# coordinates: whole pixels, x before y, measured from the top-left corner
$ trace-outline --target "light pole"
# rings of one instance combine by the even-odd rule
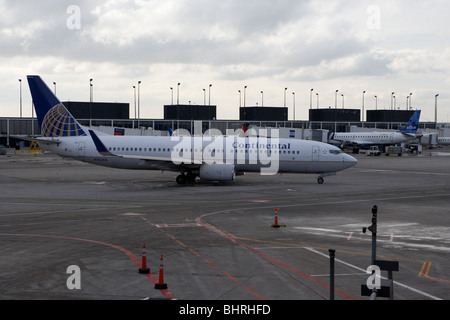
[[[319,109],[319,95],[320,94],[316,93],[317,99],[317,109]]]
[[[206,89],[203,89],[204,95],[204,106],[206,106]]]
[[[364,117],[365,101],[365,95],[366,91],[363,91],[362,96],[362,120],[364,123]]]
[[[244,109],[246,106],[246,92],[247,86],[244,86]],[[245,111],[244,112],[245,114]]]
[[[412,107],[412,94],[414,93],[410,93],[409,96],[409,109],[413,108]]]
[[[337,109],[337,94],[339,90],[336,90],[335,93],[335,109]]]
[[[19,94],[20,102],[19,100],[20,104],[20,118],[22,118],[22,79],[18,79],[19,81]]]
[[[138,81],[138,129],[140,125],[140,87],[141,81]]]
[[[136,110],[136,86],[133,86],[134,92],[134,106],[135,120],[137,115]]]
[[[261,105],[263,108],[264,104],[264,92],[263,91],[259,92],[261,93]]]
[[[295,110],[296,112],[295,108],[296,110],[295,96],[295,92],[292,92],[293,96],[293,118],[294,122],[296,119]]]
[[[92,82],[93,80],[91,77],[90,82],[90,118],[89,116],[90,122],[90,126],[92,126],[92,110],[93,94],[93,86]]]
[[[209,84],[209,107],[211,104],[211,90],[212,84]]]
[[[342,109],[344,109],[344,94],[341,94],[342,98]]]
[[[314,89],[311,89],[310,92],[310,109],[312,109],[312,93]]]
[[[375,103],[376,101],[375,105],[377,111],[377,100],[378,98],[375,94],[374,98],[375,96]]]
[[[286,87],[284,90],[284,106],[286,109],[286,92],[288,88]]]
[[[239,96],[239,106],[241,109],[242,106],[242,102],[241,104],[242,100],[241,95],[241,90],[238,90]]]
[[[437,129],[437,99],[439,95],[440,94],[436,94],[435,97],[435,129]]]
[[[177,86],[177,105],[179,105],[179,88],[181,84],[182,83],[178,83]]]
[[[54,93],[56,97],[56,82],[53,82],[54,86]]]
[[[173,95],[173,87],[170,87],[171,93],[171,105],[175,104],[172,102],[174,102]]]
[[[392,92],[391,95],[391,110],[393,110],[393,99],[395,92]]]
[[[90,101],[92,104],[93,100],[93,86],[92,82],[93,80],[91,77],[90,82]]]

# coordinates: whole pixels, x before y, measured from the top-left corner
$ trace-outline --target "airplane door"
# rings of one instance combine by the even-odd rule
[[[321,148],[317,146],[313,146],[312,153],[312,161],[319,161],[320,149]]]
[[[84,157],[85,155],[85,142],[79,142],[78,145],[78,156]]]

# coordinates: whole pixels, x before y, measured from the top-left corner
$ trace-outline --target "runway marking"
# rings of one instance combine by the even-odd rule
[[[197,223],[185,223],[183,224],[155,224],[154,226],[158,228],[174,228],[191,227],[201,227],[201,225]]]
[[[202,220],[205,217],[231,211],[229,210],[222,210],[224,211],[213,212],[202,215],[196,218],[197,222],[202,224],[212,231],[217,233],[234,242],[245,247],[254,252],[292,271],[296,272],[295,269],[253,248],[238,240],[238,239],[271,243],[273,242],[261,240],[241,238],[234,236],[207,223],[203,223]],[[427,293],[404,284],[394,281],[398,285],[408,289],[412,291],[423,295],[435,300],[443,300],[439,298]],[[298,274],[299,274],[313,281],[317,281],[323,286],[329,288],[329,285],[318,280],[311,276],[299,271]],[[433,197],[433,195],[422,195],[424,196],[398,197],[388,198],[391,200],[402,198],[422,198],[430,196]],[[294,205],[281,205],[277,207],[287,207],[306,206],[315,205],[313,204],[296,204]],[[343,201],[334,201],[327,203],[329,204],[344,203],[355,202],[351,200],[345,200]],[[424,278],[450,283],[448,280],[438,279],[427,276]],[[236,210],[252,210],[255,208],[241,208]],[[356,200],[362,202],[373,201],[368,199]],[[399,259],[402,260],[418,262],[410,259]],[[366,270],[353,266],[354,267],[365,272]],[[322,250],[327,250],[323,248],[319,248]],[[257,208],[262,210],[262,207]],[[341,252],[347,252],[346,250]],[[346,295],[348,294],[344,293],[342,294]],[[350,298],[357,299],[352,297]]]
[[[240,281],[233,277],[231,275],[224,271],[222,271],[222,273],[232,280],[232,281],[236,283],[240,283]]]
[[[424,262],[424,263],[419,274],[419,278],[420,277],[431,280],[442,282],[450,284],[450,282],[449,280],[441,279],[429,276],[428,274],[430,270],[431,266],[431,262]]]
[[[159,230],[174,240],[183,247],[188,249],[189,253],[190,252],[199,258],[200,258],[206,263],[212,267],[217,270],[220,270],[220,268],[209,260],[205,258],[204,258],[197,252],[193,249],[188,247],[188,246],[166,231],[164,231],[160,228],[157,229]],[[261,300],[265,300],[265,298],[260,295],[246,286],[241,287],[246,290],[256,297]],[[241,282],[237,279],[225,271],[222,270],[221,273],[234,282],[240,284]],[[143,220],[150,225],[154,227],[157,227],[158,225],[153,223],[145,218],[146,217],[141,216],[142,221]],[[204,227],[204,225],[200,223],[195,224],[201,227]]]
[[[139,267],[141,267],[141,261],[130,251],[119,246],[111,244],[104,242],[94,240],[70,237],[62,236],[39,235],[37,234],[14,234],[0,233],[0,236],[12,236],[35,237],[56,239],[60,239],[71,240],[87,242],[91,243],[98,244],[116,249],[124,253]],[[159,290],[164,297],[168,299],[174,299],[173,294],[167,289]],[[150,273],[144,275],[154,284],[158,283],[159,279],[150,272]]]
[[[425,262],[422,267],[419,274],[419,277],[428,277],[428,273],[430,269],[431,265],[431,262]]]
[[[322,281],[297,269],[258,250],[253,247],[242,242],[232,235],[221,230],[209,224],[202,224],[207,228],[212,231],[221,235],[231,241],[237,244],[246,248],[251,251],[276,264],[285,268],[286,269],[312,281],[320,285],[325,288],[329,289],[329,284]],[[335,289],[336,293],[350,300],[356,300],[358,299],[339,289]],[[196,220],[201,224],[201,218],[208,215],[212,215],[214,213],[210,213],[199,217]]]

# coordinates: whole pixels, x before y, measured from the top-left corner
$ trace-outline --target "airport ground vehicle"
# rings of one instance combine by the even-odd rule
[[[402,156],[403,152],[403,148],[400,146],[390,146],[385,149],[386,156],[393,155]]]
[[[369,156],[379,156],[381,155],[381,151],[379,150],[378,146],[371,146],[368,151],[367,154]]]

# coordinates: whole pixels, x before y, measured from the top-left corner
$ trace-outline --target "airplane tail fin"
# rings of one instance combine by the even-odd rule
[[[41,129],[41,134],[45,137],[52,137],[83,136],[87,135],[80,124],[75,119],[48,87],[39,76],[33,75],[26,76],[27,77],[39,125]]]
[[[412,116],[405,127],[402,129],[398,131],[401,133],[417,133],[421,111],[422,110],[417,110]]]
[[[240,133],[237,135],[240,137],[245,137],[249,134],[247,132],[250,126],[250,123],[248,122],[244,122],[241,129]]]

